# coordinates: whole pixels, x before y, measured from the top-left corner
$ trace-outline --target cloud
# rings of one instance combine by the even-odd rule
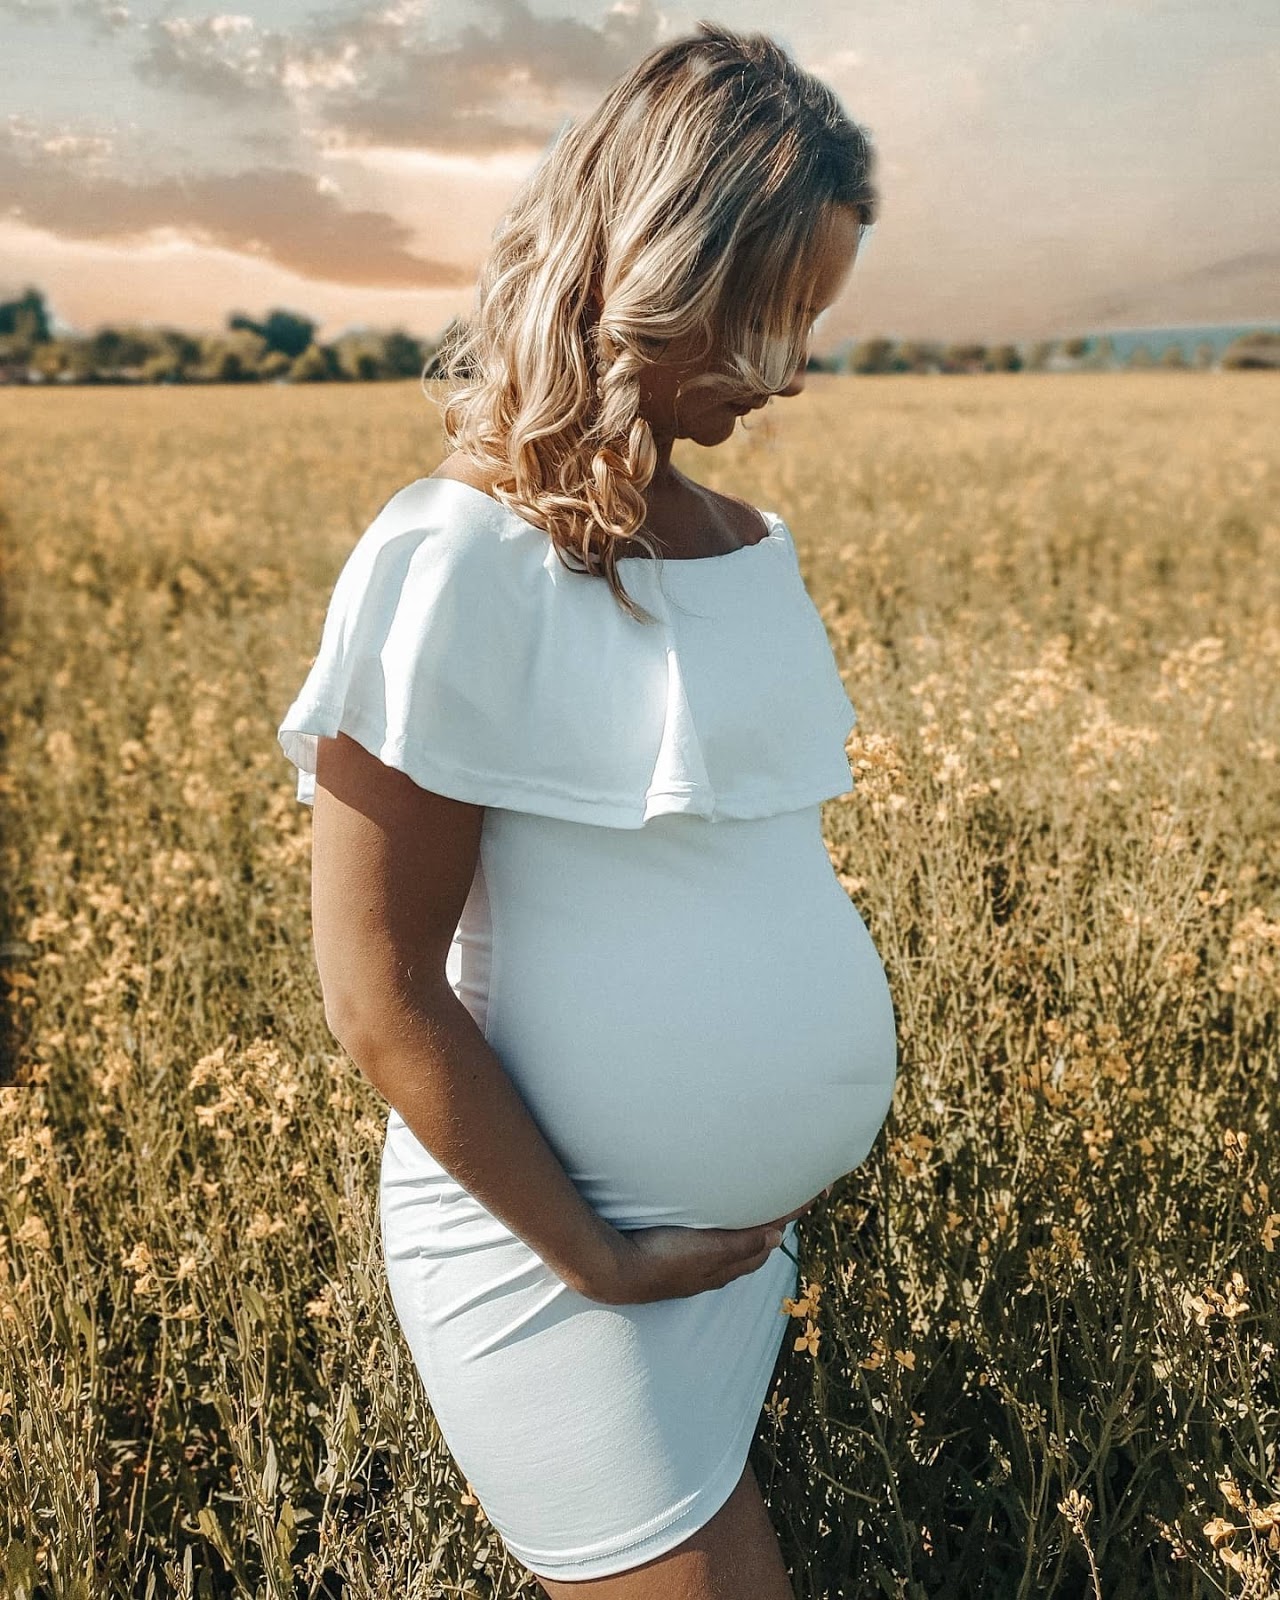
[[[127,27],[132,17],[131,10],[120,0],[71,0],[66,9],[66,13],[88,23],[91,32],[102,35],[114,35]],[[0,0],[0,16],[8,16],[27,23],[59,23],[63,17],[63,8],[54,0]]]
[[[420,256],[409,248],[412,229],[384,212],[348,209],[314,177],[296,170],[271,168],[235,173],[206,173],[136,182],[94,172],[73,150],[10,129],[0,136],[0,193],[7,197],[3,211],[26,224],[67,239],[117,243],[136,242],[163,228],[194,241],[267,260],[307,278],[352,286],[387,288],[466,288],[475,275],[457,264]]]
[[[0,0],[0,15],[8,16],[24,22],[35,23],[47,23],[55,21],[59,15],[59,7],[50,0]]]
[[[287,102],[283,81],[288,45],[285,35],[258,28],[249,16],[225,14],[196,18],[175,17],[154,20],[146,26],[147,47],[134,63],[136,75],[155,86],[173,88],[230,106],[253,101]]]
[[[495,0],[500,25],[492,34],[471,23],[461,28],[449,45],[419,45],[400,52],[375,78],[332,97],[325,109],[330,123],[348,143],[481,150],[518,142],[542,145],[563,111],[562,91],[574,86],[601,91],[659,41],[663,18],[649,0],[614,6],[597,26],[568,17],[535,15],[522,0]],[[532,114],[526,120],[511,115],[523,102]]]
[[[12,150],[24,152],[28,159],[38,161],[45,157],[52,157],[87,168],[90,164],[103,162],[115,150],[115,139],[110,133],[78,131],[66,124],[54,126],[40,124],[31,119],[12,112],[7,119],[6,130],[7,138]]]
[[[117,0],[73,0],[69,8],[71,13],[88,23],[91,31],[96,34],[109,37],[119,34],[129,26],[133,15],[128,6]]]
[[[311,20],[295,33],[261,27],[252,17],[232,13],[158,19],[146,25],[146,47],[134,64],[135,73],[148,83],[208,99],[225,106],[303,111],[331,141],[345,145],[408,146],[480,151],[525,144],[542,145],[564,110],[557,99],[569,85],[599,90],[632,65],[661,35],[662,17],[650,0],[621,0],[597,24],[531,12],[525,0],[494,0],[498,26],[491,31],[467,23],[448,42],[419,37],[426,0],[394,0],[389,4]],[[80,0],[85,4],[110,4],[112,0]],[[39,0],[0,0],[4,3],[35,3]]]

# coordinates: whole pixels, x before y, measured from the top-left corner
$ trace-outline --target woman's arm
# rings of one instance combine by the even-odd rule
[[[427,791],[341,734],[319,740],[313,827],[312,894],[313,935],[328,1024],[336,1039],[439,1163],[567,1283],[584,1294],[608,1279],[618,1234],[579,1194],[471,1015],[449,986],[444,969],[449,947],[474,877],[484,808]]]

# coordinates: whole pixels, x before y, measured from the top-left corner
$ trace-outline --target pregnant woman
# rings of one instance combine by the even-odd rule
[[[444,1440],[504,1544],[550,1594],[640,1600],[783,1600],[793,1592],[747,1457],[797,1288],[795,1219],[867,1154],[889,1110],[898,1065],[893,1003],[872,939],[831,869],[820,829],[821,801],[849,791],[851,707],[782,516],[697,485],[671,462],[677,437],[714,447],[749,409],[801,392],[813,319],[842,292],[876,203],[868,141],[831,95],[769,39],[707,24],[652,51],[550,149],[498,229],[443,413],[450,453],[434,472],[397,491],[354,546],[335,584],[316,658],[278,736],[312,805],[315,951],[330,1029],[390,1104],[380,1189],[382,1244],[394,1307]]]

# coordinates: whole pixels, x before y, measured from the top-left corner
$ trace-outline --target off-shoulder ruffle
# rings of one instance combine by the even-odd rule
[[[343,732],[421,786],[459,800],[605,826],[637,828],[659,814],[690,813],[712,819],[765,817],[849,792],[853,782],[844,744],[857,720],[833,658],[825,628],[804,587],[790,534],[780,517],[765,511],[769,538],[722,556],[690,561],[623,560],[620,570],[629,593],[659,620],[647,625],[625,615],[602,579],[564,569],[545,534],[481,491],[452,479],[423,478],[396,493],[360,538],[336,579],[315,660],[277,732],[282,751],[297,768],[297,799],[314,802],[317,740]]]

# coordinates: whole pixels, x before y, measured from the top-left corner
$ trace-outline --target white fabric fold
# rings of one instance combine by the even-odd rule
[[[603,579],[565,569],[545,533],[478,489],[451,479],[424,477],[394,495],[353,547],[334,584],[317,654],[278,730],[279,746],[297,769],[297,798],[314,803],[317,739],[343,732],[421,786],[466,802],[612,827],[637,828],[658,814],[691,813],[712,819],[766,816],[849,792],[853,781],[844,745],[856,721],[820,618],[804,586],[790,534],[780,516],[764,511],[770,537],[722,556],[660,564],[633,557],[619,564],[624,585],[657,620],[644,624],[623,613]]]

